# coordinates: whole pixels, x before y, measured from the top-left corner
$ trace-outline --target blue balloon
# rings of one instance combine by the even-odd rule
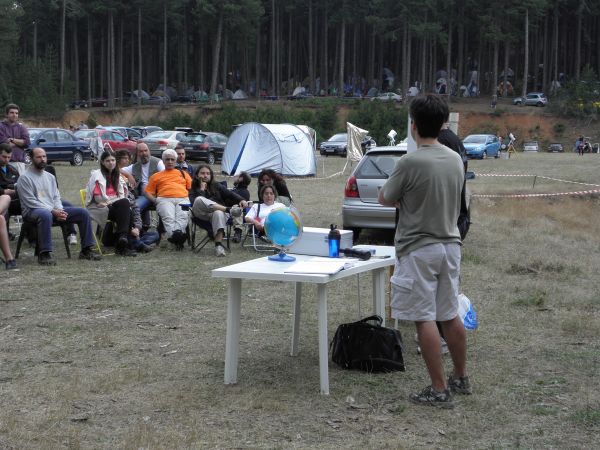
[[[299,238],[302,232],[302,225],[298,211],[292,207],[283,207],[271,211],[267,217],[264,224],[266,235],[271,242],[280,247],[288,247]]]

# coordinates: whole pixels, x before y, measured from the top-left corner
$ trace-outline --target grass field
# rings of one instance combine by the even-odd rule
[[[108,256],[98,263],[66,259],[63,246],[56,240],[57,267],[39,267],[29,248],[19,257],[20,272],[6,273],[0,301],[0,448],[172,449],[185,448],[600,448],[600,390],[597,386],[600,369],[600,198],[597,194],[578,197],[525,198],[472,197],[473,224],[463,247],[462,290],[475,304],[481,328],[469,334],[469,365],[475,395],[459,398],[456,410],[440,411],[408,404],[407,395],[427,384],[425,366],[415,350],[413,325],[400,324],[406,348],[404,373],[370,375],[343,371],[330,363],[330,396],[319,395],[315,288],[306,286],[299,357],[288,356],[291,327],[291,286],[281,283],[244,282],[238,385],[223,385],[227,283],[210,277],[211,269],[259,256],[235,245],[227,258],[214,259],[209,247],[199,254],[175,252],[167,248],[129,259]],[[526,177],[487,177],[480,174],[527,174],[600,185],[600,155],[518,154],[509,160],[472,161],[469,168],[479,175],[468,183],[472,194],[552,193],[597,188],[541,178]],[[346,176],[323,178],[342,169],[343,159],[319,160],[318,179],[292,179],[288,183],[307,227],[341,223],[340,207]],[[357,319],[359,296],[364,316],[371,303],[369,276],[362,276],[359,291],[354,278],[332,284],[329,291],[329,329],[331,338],[338,324]],[[56,164],[62,196],[75,202],[95,163],[88,162],[81,168]],[[362,235],[360,240],[383,243],[390,234],[373,232]]]

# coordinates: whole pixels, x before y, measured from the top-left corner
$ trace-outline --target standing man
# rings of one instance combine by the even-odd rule
[[[448,108],[444,101],[432,95],[417,97],[410,105],[411,126],[410,131],[418,147],[417,151],[403,156],[398,162],[392,174],[379,193],[379,202],[383,205],[399,208],[399,219],[395,237],[397,257],[394,274],[391,278],[392,294],[392,317],[415,322],[423,357],[432,383],[419,393],[409,395],[410,402],[450,409],[454,406],[451,390],[456,393],[468,394],[472,392],[466,369],[466,333],[462,322],[457,313],[458,303],[461,240],[457,225],[464,174],[463,164],[459,155],[438,142],[437,137],[448,113]],[[439,332],[435,322],[440,321],[455,368],[446,382],[444,374]]]
[[[52,255],[53,247],[51,236],[51,228],[54,221],[72,223],[77,223],[81,237],[81,251],[78,258],[96,261],[102,257],[93,251],[95,244],[90,217],[86,209],[78,207],[63,207],[57,186],[55,177],[43,169],[47,163],[47,158],[45,150],[41,148],[33,148],[32,153],[32,164],[20,177],[17,183],[17,190],[21,204],[22,214],[24,220],[37,224],[37,236],[39,248],[38,261],[40,265],[55,265],[56,263]]]
[[[143,227],[146,231],[150,226],[150,216],[147,208],[153,203],[145,196],[145,189],[150,177],[156,173],[164,170],[165,166],[162,160],[150,155],[150,151],[147,144],[139,141],[136,146],[136,162],[133,164],[121,169],[121,173],[127,177],[131,185],[135,185],[134,192],[136,196],[136,202],[143,220]]]
[[[29,134],[27,128],[22,124],[18,122],[20,108],[15,104],[8,104],[5,109],[6,119],[0,123],[0,143],[8,143],[12,149],[12,161],[17,162],[25,162],[25,151],[30,144]]]

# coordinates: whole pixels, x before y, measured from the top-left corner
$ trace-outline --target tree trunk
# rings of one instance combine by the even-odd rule
[[[462,20],[459,20],[458,29],[458,46],[457,79],[457,84],[459,88],[464,82],[464,34],[464,24]],[[459,17],[464,17],[464,8],[465,7],[461,6]]]
[[[261,60],[260,56],[261,54],[261,29],[260,18],[258,24],[257,24],[256,45],[255,70],[256,75],[255,76],[255,94],[256,98],[260,98],[261,82],[261,72],[260,68]]]
[[[312,0],[308,0],[308,67],[310,88],[310,92],[313,94],[315,93],[315,73],[314,50],[314,43],[313,10],[313,4]]]
[[[93,50],[92,35],[92,20],[90,14],[87,19],[87,94],[88,106],[91,106],[91,101],[93,92],[92,87],[92,75],[93,71],[92,54]]]
[[[66,21],[66,0],[63,0],[62,4],[61,19],[61,26],[60,49],[60,96],[62,97],[64,94],[65,70],[65,43]]]
[[[227,63],[228,57],[228,40],[229,34],[225,31],[223,41],[223,50],[222,75],[223,97],[225,100],[226,96],[226,92],[228,88],[233,91],[233,86],[227,87],[228,75],[228,67]]]
[[[112,10],[109,11],[108,36],[108,54],[109,58],[108,65],[109,72],[108,73],[108,91],[109,91],[107,104],[110,108],[114,107],[114,101],[116,93],[115,72],[115,44],[114,21],[114,14]]]
[[[288,15],[288,47],[287,70],[287,76],[288,90],[287,94],[291,95],[296,87],[294,81],[292,81],[292,67],[291,69],[292,61],[292,52],[293,54],[292,45],[292,25],[293,27],[292,15],[290,12]]]
[[[574,65],[574,77],[577,82],[580,78],[581,68],[581,53],[582,21],[582,17],[584,6],[584,0],[580,0],[577,10],[576,35],[576,42]]]
[[[341,26],[340,39],[340,48],[339,71],[339,77],[338,84],[339,87],[338,96],[344,97],[344,75],[345,53],[345,45],[346,37],[345,39],[346,23],[346,19],[347,18],[343,17]]]
[[[33,62],[34,66],[36,66],[38,57],[37,56],[37,52],[38,28],[38,24],[37,20],[33,22],[33,46],[32,50],[33,54]]]
[[[224,17],[223,16],[223,12],[221,9],[219,16],[216,36],[213,49],[212,68],[211,80],[210,95],[211,103],[215,98],[217,83],[219,60],[221,43],[223,26]]]
[[[142,101],[141,90],[142,92],[142,78],[143,68],[142,45],[142,18],[141,7],[138,7],[138,28],[137,32],[138,34],[138,105],[141,105]]]
[[[554,13],[553,18],[553,51],[552,49],[553,57],[553,82],[558,80],[558,58],[559,54],[558,49],[559,20],[558,12],[558,0],[555,5],[553,13]]]
[[[498,38],[495,38],[493,45],[493,71],[491,87],[490,92],[491,96],[496,95],[498,75],[498,70],[499,48],[499,43]]]
[[[182,50],[183,52],[183,84],[186,90],[189,86],[188,81],[188,66],[189,56],[188,43],[189,39],[188,20],[188,12],[186,7],[186,10],[184,16],[183,44]]]
[[[328,25],[327,19],[322,21],[322,43],[322,60],[321,81],[320,85],[321,89],[325,91],[326,94],[328,94],[329,81],[328,76]],[[325,0],[324,11],[324,17],[326,18],[328,12],[327,7],[327,3]]]
[[[367,72],[367,77],[369,88],[374,86],[375,72],[375,52],[376,54],[375,45],[376,45],[375,38],[375,31],[370,27],[366,27],[369,31],[369,50],[368,55],[369,53]]]
[[[521,95],[523,97],[525,97],[527,92],[528,72],[529,62],[529,22],[528,9],[526,9],[525,14],[525,25],[524,48],[524,57],[523,80],[523,85]]]
[[[547,13],[544,18],[544,24],[543,37],[542,50],[543,54],[542,61],[543,66],[542,87],[542,92],[548,92],[548,84],[549,64],[548,41],[549,15],[548,17]]]
[[[168,45],[167,26],[167,1],[165,0],[163,4],[163,89],[166,95],[167,87],[167,49]]]
[[[451,84],[450,81],[452,73],[452,46],[453,24],[451,17],[448,23],[448,37],[446,57],[446,69],[447,73],[446,80],[446,92],[448,100],[452,99],[451,98],[450,92],[451,88]]]
[[[508,93],[507,92],[508,74],[509,62],[510,46],[508,38],[507,38],[504,43],[504,67],[503,72],[504,70],[503,83],[503,97],[507,97]]]
[[[124,38],[124,28],[123,15],[120,18],[119,30],[118,59],[116,83],[116,87],[117,89],[116,94],[116,98],[118,98],[120,104],[122,104],[123,84],[123,78],[124,72],[123,68]]]
[[[79,49],[78,32],[77,21],[78,20],[74,19],[72,33],[73,31],[73,74],[74,78],[75,90],[74,94],[76,99],[80,99],[80,73],[79,69],[80,65],[79,58]]]

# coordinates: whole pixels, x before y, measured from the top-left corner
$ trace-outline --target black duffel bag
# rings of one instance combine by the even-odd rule
[[[338,327],[331,343],[332,361],[346,369],[354,369],[372,372],[404,371],[403,352],[403,346],[400,331],[380,326],[384,320],[377,314],[352,323],[342,324]],[[367,322],[376,322],[374,324]]]

